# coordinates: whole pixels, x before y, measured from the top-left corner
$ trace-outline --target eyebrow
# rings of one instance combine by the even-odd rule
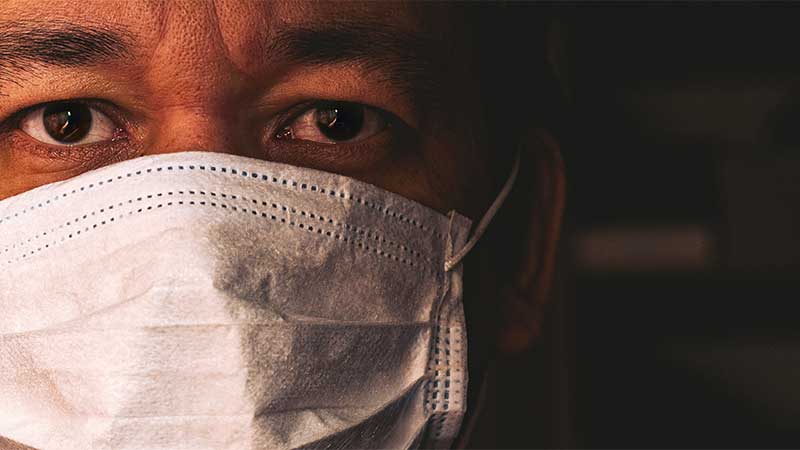
[[[433,54],[434,41],[423,36],[393,28],[385,24],[344,22],[292,27],[275,30],[268,37],[269,42],[265,49],[264,58],[292,64],[315,65],[321,66],[338,63],[358,63],[364,71],[380,73],[384,80],[405,90],[432,94],[435,90],[433,71],[437,69],[436,59]],[[0,81],[20,82],[14,73],[30,71],[31,67],[74,67],[99,65],[104,62],[130,56],[134,38],[124,30],[112,28],[102,24],[76,24],[62,21],[34,22],[21,21],[16,23],[0,24]]]
[[[276,31],[270,39],[270,45],[267,52],[270,58],[285,59],[296,63],[308,65],[325,65],[339,63],[357,63],[366,71],[377,71],[384,74],[388,82],[413,90],[431,91],[435,86],[433,73],[440,69],[436,62],[434,40],[421,34],[404,31],[384,24],[339,22],[322,24],[318,26],[290,28]]]
[[[67,67],[96,65],[108,60],[126,57],[130,54],[131,42],[130,36],[123,31],[104,26],[87,24],[79,26],[65,22],[51,21],[45,23],[21,21],[9,24],[0,24],[0,80],[14,81],[10,74],[14,71],[27,71],[32,66],[46,66]]]

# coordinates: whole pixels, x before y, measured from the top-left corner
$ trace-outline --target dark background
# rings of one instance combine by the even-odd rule
[[[502,447],[657,448],[800,448],[800,240],[795,229],[800,225],[800,48],[800,8],[745,6],[572,7],[555,10],[566,31],[565,46],[570,111],[562,137],[569,181],[567,224],[562,251],[559,290],[544,341],[529,355],[502,366],[497,407],[508,410],[497,425],[498,442]],[[501,381],[511,373],[529,373],[531,392],[520,394]]]

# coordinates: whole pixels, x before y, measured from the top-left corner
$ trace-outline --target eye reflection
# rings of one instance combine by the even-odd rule
[[[60,103],[47,106],[43,112],[43,120],[44,128],[50,137],[59,142],[67,144],[78,142],[82,139],[90,132],[93,120],[91,112],[86,105],[65,103]]]
[[[95,108],[80,102],[58,102],[46,104],[36,108],[23,117],[20,123],[20,129],[33,138],[46,144],[58,146],[73,146],[113,140],[117,128],[111,119]]]
[[[332,144],[358,141],[366,139],[384,130],[389,124],[384,113],[374,108],[352,102],[324,102],[315,105],[298,116],[289,124],[281,128],[276,135],[276,139],[293,139]]]

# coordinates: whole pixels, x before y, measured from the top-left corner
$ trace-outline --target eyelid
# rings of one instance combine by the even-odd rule
[[[102,113],[109,117],[118,127],[127,128],[130,123],[130,121],[122,117],[118,108],[111,104],[110,102],[99,99],[89,98],[77,98],[75,99],[67,98],[42,102],[23,108],[13,113],[6,119],[0,123],[0,130],[3,130],[7,125],[13,129],[17,128],[21,125],[21,121],[29,114],[39,108],[52,104],[65,102],[82,104],[92,108],[96,108]]]
[[[110,142],[119,138],[120,128],[116,122],[98,108],[78,102],[67,102],[65,103],[56,103],[40,106],[21,119],[19,129],[32,138],[46,145],[61,147],[77,147],[81,148],[94,143]],[[46,115],[48,108],[53,107],[73,106],[77,105],[88,110],[90,128],[73,141],[65,141],[59,142],[46,128]],[[66,107],[63,111],[71,109]]]
[[[136,123],[127,118],[125,110],[110,102],[102,99],[76,97],[78,98],[61,98],[39,102],[15,112],[4,122],[0,122],[0,142],[8,142],[10,151],[14,158],[23,158],[41,173],[51,173],[69,171],[80,171],[74,173],[80,173],[112,162],[121,161],[137,155],[140,151],[139,140],[135,138],[137,130]],[[106,116],[114,130],[112,139],[72,145],[55,145],[44,142],[30,135],[21,127],[24,120],[35,111],[56,103],[78,103],[93,109]]]
[[[269,132],[273,134],[285,127],[311,109],[320,102],[318,100],[307,100],[295,104],[284,110],[276,115],[271,122],[272,122],[272,126]]]
[[[393,126],[399,123],[406,127],[410,127],[405,121],[396,115],[384,109],[369,104],[353,101],[333,99],[315,99],[297,103],[278,115],[274,121],[274,126],[270,129],[270,134],[274,134],[290,124],[307,112],[315,108],[337,103],[353,104],[365,107],[377,113],[387,122],[387,126]]]

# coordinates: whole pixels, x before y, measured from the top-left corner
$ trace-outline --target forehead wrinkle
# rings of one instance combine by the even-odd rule
[[[171,35],[175,25],[185,31],[204,22],[207,35],[200,37],[206,39],[213,38],[217,52],[197,54],[220,69],[226,66],[225,72],[251,81],[268,78],[270,74],[292,64],[299,66],[330,65],[339,62],[352,63],[381,82],[388,82],[404,91],[434,91],[435,71],[431,70],[438,60],[434,55],[431,43],[419,29],[419,24],[407,7],[395,5],[385,8],[374,5],[355,4],[328,9],[328,4],[306,4],[298,2],[260,4],[225,0],[148,2],[147,13],[130,24],[136,32],[136,46],[132,49],[139,62],[127,65],[127,76],[134,76],[147,84],[153,81],[147,75],[155,66],[161,75],[170,70],[158,57],[173,54],[173,49],[163,48],[177,44]],[[186,12],[193,11],[206,19],[187,21]],[[109,28],[109,23],[88,23],[93,28],[103,30]],[[125,32],[127,41],[133,41],[133,35]],[[173,59],[167,66],[175,65]]]
[[[397,85],[426,80],[421,74],[438,60],[433,55],[433,46],[428,32],[424,28],[419,16],[429,11],[400,3],[340,3],[285,1],[254,3],[235,0],[213,0],[219,20],[217,24],[226,40],[229,55],[243,70],[259,79],[265,79],[282,72],[290,66],[328,66],[343,63],[383,77],[382,81],[390,81]]]
[[[143,89],[155,96],[157,106],[185,104],[189,105],[206,102],[220,105],[239,95],[247,84],[252,83],[252,78],[238,65],[234,63],[229,46],[220,30],[219,20],[214,3],[210,1],[189,0],[166,2],[160,9],[161,17],[157,36],[158,42],[147,48],[146,62],[141,66]],[[249,29],[242,27],[239,33],[249,33]]]
[[[280,1],[258,2],[235,0],[210,0],[210,13],[213,14],[215,31],[224,49],[224,56],[228,63],[233,67],[245,78],[254,83],[269,77],[276,69],[269,58],[266,49],[270,32],[277,24],[288,20],[291,15]]]
[[[170,4],[165,2],[153,8],[157,11],[154,15],[150,22],[154,29],[155,30],[150,30],[151,36],[140,36],[141,41],[140,46],[146,48],[145,43],[149,38],[151,42],[155,42],[157,43],[145,52],[150,54],[145,58],[144,63],[145,66],[149,66],[157,54],[160,47],[164,44],[167,34],[167,20],[168,14],[166,10]]]
[[[212,18],[213,26],[222,48],[223,52],[222,56],[233,69],[243,78],[252,80],[252,76],[248,74],[246,61],[238,61],[233,50],[242,44],[236,41],[236,37],[232,37],[233,42],[229,42],[228,34],[224,33],[222,27],[221,18],[217,4],[218,0],[210,0],[209,7]],[[245,33],[245,41],[247,41],[247,33]],[[244,25],[239,30],[246,28]],[[255,32],[258,30],[249,30]]]

